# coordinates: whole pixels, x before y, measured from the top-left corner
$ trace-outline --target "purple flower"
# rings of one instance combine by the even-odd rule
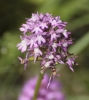
[[[75,65],[75,59],[73,58],[77,58],[74,55],[69,53],[68,50],[69,45],[73,44],[73,42],[71,36],[71,32],[68,32],[65,28],[67,24],[67,22],[62,22],[62,19],[61,21],[60,16],[57,16],[53,17],[52,14],[47,13],[45,14],[40,14],[36,13],[38,14],[32,14],[32,16],[31,18],[27,18],[27,20],[25,24],[22,24],[22,28],[21,26],[20,31],[24,33],[21,39],[21,44],[20,42],[17,46],[19,51],[20,49],[22,53],[26,51],[27,54],[28,52],[28,56],[31,57],[33,56],[34,58],[34,63],[38,57],[40,57],[42,58],[41,63],[42,68],[44,65],[46,68],[55,67],[55,65],[59,63],[60,64],[65,64],[65,63],[69,65],[69,67],[73,72],[73,65]]]
[[[55,53],[58,45],[57,43],[56,43],[52,43],[51,45],[52,47],[52,49]]]
[[[21,43],[17,44],[18,50],[21,50],[21,52],[25,52],[26,51],[29,40],[26,38],[22,38],[21,36],[22,40]]]
[[[21,26],[20,31],[21,31],[25,34],[29,28],[29,25],[25,24],[22,24],[22,28]]]
[[[34,34],[34,32],[37,33],[42,32],[41,28],[39,26],[35,26],[32,31]]]
[[[65,97],[62,91],[62,86],[60,82],[55,79],[53,80],[52,81],[50,84],[49,88],[47,90],[47,86],[49,79],[48,75],[45,75],[43,80],[42,81],[39,91],[38,95],[37,100],[65,100]],[[37,77],[34,77],[30,79],[26,82],[25,83],[20,94],[18,98],[18,100],[32,100],[34,93],[36,83],[37,79]]]
[[[33,21],[34,22],[38,20],[39,20],[39,16],[38,13],[36,14],[32,14],[32,16],[29,20],[29,21]]]
[[[68,38],[68,35],[67,30],[64,30],[63,35],[66,37],[64,38]]]
[[[50,32],[51,36],[51,41],[58,39],[57,38],[57,34],[54,32],[56,31],[52,31]]]
[[[23,59],[20,57],[17,58],[21,61],[21,64],[24,64],[24,69],[25,71],[27,66],[28,60],[28,56],[29,56],[27,52],[26,57],[27,58]]]
[[[54,57],[53,53],[52,55],[51,53],[48,57],[48,59],[53,59]]]
[[[37,41],[40,46],[41,42],[45,43],[46,42],[42,35],[37,35],[36,39],[36,43]]]
[[[58,17],[55,17],[50,20],[51,25],[55,28],[57,26],[62,22],[60,19],[59,15]]]
[[[34,62],[35,62],[37,57],[41,55],[42,55],[42,53],[40,49],[38,48],[34,48]]]
[[[73,57],[69,58],[66,62],[69,66],[69,67],[74,73],[73,65],[77,65],[78,64],[74,62],[74,61],[76,57]]]
[[[28,43],[29,44],[29,48],[37,47],[38,46],[36,42],[36,39],[35,38],[37,37],[33,36],[35,37],[31,36]]]
[[[47,23],[43,22],[42,23],[41,21],[39,26],[43,29],[48,28]]]

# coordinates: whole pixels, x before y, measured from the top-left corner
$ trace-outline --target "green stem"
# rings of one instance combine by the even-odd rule
[[[35,89],[33,100],[36,100],[38,95],[39,90],[41,83],[42,80],[44,75],[44,71],[40,72],[37,82]]]
[[[27,60],[31,61],[34,61],[34,57],[31,57]],[[42,59],[43,58],[39,57],[35,60],[37,61],[41,61]]]

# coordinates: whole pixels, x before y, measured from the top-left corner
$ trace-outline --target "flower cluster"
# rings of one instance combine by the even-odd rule
[[[62,92],[62,87],[60,82],[56,80],[56,79],[52,81],[48,89],[46,89],[47,84],[49,79],[48,75],[45,75],[43,80],[42,81],[39,91],[38,95],[37,100],[65,100],[65,97],[63,93]],[[33,78],[27,81],[24,85],[20,94],[18,98],[18,100],[32,100],[34,94],[34,90],[36,89],[34,89],[36,84],[37,78],[38,77],[33,77]]]
[[[71,32],[69,32],[65,29],[67,22],[63,22],[61,21],[59,16],[55,17],[48,13],[44,14],[41,13],[41,14],[36,13],[38,14],[32,14],[32,16],[33,17],[25,19],[27,20],[25,24],[22,24],[22,28],[21,26],[20,30],[23,34],[23,36],[21,36],[21,43],[17,44],[18,50],[21,50],[21,52],[27,52],[26,57],[23,61],[23,59],[19,57],[19,60],[20,58],[22,64],[25,64],[25,69],[26,67],[30,57],[34,57],[34,63],[40,56],[41,60],[41,66],[47,68],[52,68],[57,64],[68,64],[69,68],[73,71],[73,65],[76,64],[75,61],[76,56],[74,56],[68,52],[68,48],[73,42],[71,36]]]

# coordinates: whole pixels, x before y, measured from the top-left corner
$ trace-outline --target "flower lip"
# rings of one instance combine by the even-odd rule
[[[27,42],[24,40],[22,40],[21,43],[17,44],[18,50],[21,50],[21,52],[25,52],[27,48]]]
[[[42,53],[40,49],[38,48],[34,48],[34,62],[35,62],[37,57],[41,55],[42,55]]]

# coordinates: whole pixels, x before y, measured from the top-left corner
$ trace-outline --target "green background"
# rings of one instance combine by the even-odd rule
[[[68,30],[72,32],[72,36],[74,39],[74,43],[69,49],[70,53],[75,53],[75,55],[78,55],[77,61],[79,65],[74,67],[75,72],[73,72],[67,67],[69,66],[58,65],[57,68],[61,67],[58,73],[62,74],[60,75],[62,76],[58,79],[62,82],[63,86],[63,90],[66,96],[67,100],[89,100],[89,0],[0,0],[0,100],[17,100],[18,95],[24,82],[31,77],[39,74],[40,67],[38,62],[37,61],[35,65],[33,62],[29,62],[29,64],[26,71],[24,71],[23,65],[20,64],[20,62],[17,57],[20,56],[24,58],[25,57],[25,53],[22,54],[21,52],[17,50],[16,46],[20,41],[20,37],[21,33],[19,30],[20,26],[21,28],[22,23],[25,23],[25,18],[30,18],[32,13],[39,12],[46,13],[50,13],[54,16],[60,16],[63,21],[68,22],[67,29]]]

